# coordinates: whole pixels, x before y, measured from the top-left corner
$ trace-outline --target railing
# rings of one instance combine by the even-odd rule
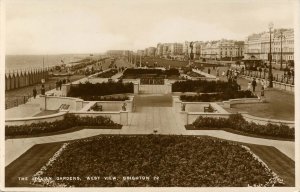
[[[19,106],[19,105],[27,103],[33,96],[31,93],[32,91],[33,90],[29,89],[25,91],[29,93],[26,95],[14,96],[10,96],[7,100],[6,98],[5,105],[5,109],[8,109]],[[55,86],[47,85],[49,86],[45,86],[45,91],[48,91],[53,89],[54,87]]]
[[[258,71],[246,70],[241,74],[243,75],[255,78],[265,79],[268,80],[270,74],[264,71]],[[273,81],[289,84],[294,85],[294,76],[290,75],[275,74],[274,76],[273,74]]]
[[[32,96],[33,95],[25,95],[27,96],[23,95],[25,96],[16,96],[10,97],[10,100],[5,102],[5,109],[14,108],[12,107],[17,107],[19,105],[27,103],[28,101]],[[12,98],[14,99],[11,99]]]

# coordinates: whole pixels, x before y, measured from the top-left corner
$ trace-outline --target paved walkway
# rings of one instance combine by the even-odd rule
[[[295,143],[290,141],[284,141],[264,139],[252,137],[243,136],[223,131],[213,130],[187,130],[184,128],[184,124],[180,116],[180,114],[173,111],[171,105],[171,95],[155,95],[141,95],[136,97],[136,106],[137,104],[136,112],[130,113],[129,118],[129,125],[119,130],[113,129],[86,129],[74,132],[57,135],[40,137],[16,139],[9,139],[5,141],[6,152],[5,155],[5,165],[8,165],[29,149],[36,144],[66,141],[74,140],[93,136],[103,134],[103,135],[108,134],[150,134],[157,130],[157,134],[193,135],[207,135],[223,139],[247,143],[254,144],[273,146],[292,159],[295,160]]]
[[[246,104],[240,105],[236,105],[237,109],[233,105],[233,112],[240,111],[246,111],[250,114],[256,116],[272,119],[276,119],[292,121],[294,120],[295,110],[295,97],[294,93],[278,89],[272,88],[267,88],[265,92],[265,98],[268,103],[255,104],[256,107],[250,106],[244,105]],[[247,90],[247,85],[249,81],[243,78],[239,77],[237,80],[243,90]],[[255,93],[260,96],[261,89],[261,85],[262,84],[258,83]],[[219,76],[220,80],[227,81],[227,77]],[[226,71],[227,67],[220,68],[220,74],[222,74],[222,71]],[[216,70],[211,70],[212,74],[216,75]],[[207,68],[203,71],[207,72]]]

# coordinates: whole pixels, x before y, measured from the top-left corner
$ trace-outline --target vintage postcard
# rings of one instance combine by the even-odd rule
[[[0,55],[1,61],[1,124],[1,191],[59,191],[63,190],[96,191],[289,191],[299,191],[299,134],[297,118],[297,76],[299,57],[299,22],[300,0],[81,0],[0,0],[1,18]]]

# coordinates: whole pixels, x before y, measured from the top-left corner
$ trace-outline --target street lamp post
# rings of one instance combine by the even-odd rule
[[[271,31],[273,27],[273,23],[270,23],[269,25],[270,41],[270,48],[268,57],[269,61],[269,87],[272,88],[273,86],[273,81],[272,66],[272,54],[271,45],[272,41],[271,39],[272,33]]]
[[[284,34],[283,36],[283,32],[281,29],[280,33],[281,34],[277,37],[280,38],[281,45],[280,54],[280,71],[282,68],[282,63],[283,59],[282,54],[283,53],[282,46],[282,39],[284,38],[285,39],[286,38]]]

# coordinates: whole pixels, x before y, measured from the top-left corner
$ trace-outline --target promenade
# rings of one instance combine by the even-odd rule
[[[294,121],[295,117],[294,118],[295,112],[295,97],[293,93],[278,89],[274,88],[266,88],[264,96],[266,103],[257,104],[253,105],[253,104],[248,105],[246,104],[233,106],[233,108],[229,112],[246,111],[252,115],[272,119],[278,119],[283,120]],[[239,76],[237,81],[243,90],[247,90],[249,80],[247,80]],[[221,76],[222,72],[227,70],[227,67],[219,67],[220,73],[219,79],[223,81],[227,81],[227,76]],[[260,81],[257,85],[255,92],[258,96],[261,96],[261,86]],[[216,70],[211,69],[211,74],[216,75]],[[203,71],[207,73],[207,68]]]

